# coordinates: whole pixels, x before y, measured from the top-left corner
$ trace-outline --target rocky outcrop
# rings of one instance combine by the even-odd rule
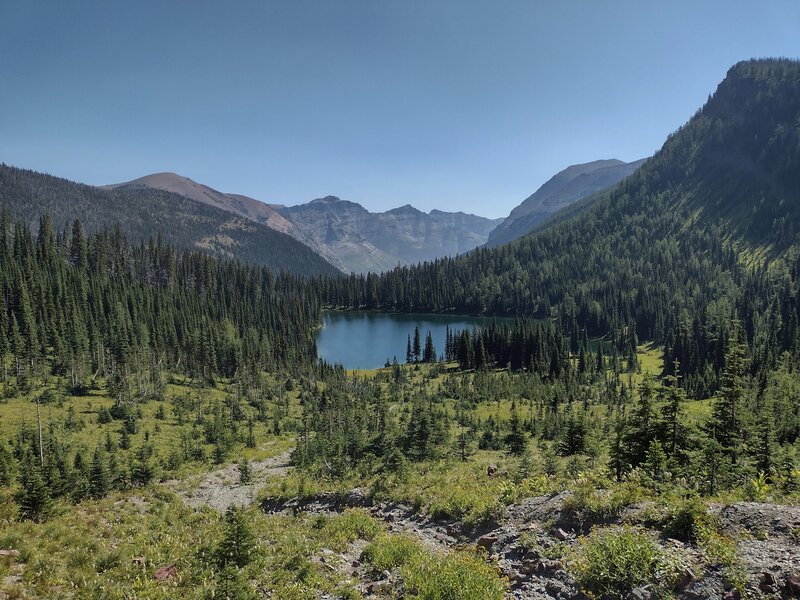
[[[570,571],[570,552],[586,530],[587,523],[575,521],[567,503],[569,492],[526,499],[507,508],[504,519],[499,523],[489,523],[478,529],[466,527],[459,522],[433,519],[406,506],[372,501],[365,489],[356,489],[344,494],[330,494],[282,501],[266,498],[261,508],[270,513],[283,512],[322,514],[340,512],[348,508],[364,508],[386,523],[389,531],[413,536],[431,549],[445,550],[471,544],[483,549],[488,559],[498,566],[509,581],[509,599],[586,600]],[[724,570],[704,560],[702,550],[692,544],[665,538],[656,530],[651,531],[665,549],[678,554],[685,564],[675,580],[670,582],[672,597],[683,600],[754,598],[800,598],[800,545],[796,536],[800,530],[800,507],[750,503],[737,503],[728,506],[712,505],[710,510],[719,517],[722,532],[735,542],[738,556],[746,578],[744,595],[727,580]],[[386,572],[376,581],[364,579],[365,598],[390,597],[392,589],[402,585],[396,574]],[[652,505],[643,504],[623,510],[615,522],[602,521],[604,526],[616,527],[624,522],[645,523],[652,510]],[[651,600],[658,596],[654,585],[646,585],[631,590],[629,598],[635,600]],[[351,574],[368,577],[369,573],[359,568]]]

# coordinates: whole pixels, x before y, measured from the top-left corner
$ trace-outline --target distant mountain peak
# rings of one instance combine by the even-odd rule
[[[303,233],[310,245],[335,264],[351,272],[382,271],[393,268],[399,264],[413,264],[440,257],[464,253],[483,244],[498,221],[461,213],[450,213],[436,210],[426,213],[408,204],[383,212],[371,212],[361,205],[333,196],[325,196],[300,205],[280,208],[279,212],[295,226],[294,231]]]
[[[395,214],[418,215],[422,215],[427,214],[407,203],[401,206],[386,211],[386,214]]]
[[[174,193],[266,225],[272,229],[285,233],[291,233],[292,225],[276,209],[258,200],[243,195],[223,193],[203,184],[198,183],[187,177],[173,172],[165,171],[144,176],[127,182],[105,186],[109,189],[131,187],[145,187]]]

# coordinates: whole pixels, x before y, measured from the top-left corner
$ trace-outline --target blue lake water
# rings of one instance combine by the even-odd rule
[[[387,359],[392,360],[395,356],[400,363],[405,362],[407,338],[409,334],[413,335],[415,327],[419,327],[423,349],[427,331],[431,332],[437,354],[441,355],[444,351],[447,327],[454,330],[484,326],[492,322],[492,317],[473,317],[453,315],[393,313],[383,313],[371,311],[325,311],[322,315],[323,327],[317,331],[316,340],[319,357],[331,363],[339,363],[348,369],[369,369],[383,367]]]

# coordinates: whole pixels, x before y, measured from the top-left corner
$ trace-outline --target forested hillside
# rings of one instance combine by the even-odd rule
[[[231,377],[306,364],[315,357],[311,329],[318,319],[318,302],[301,281],[288,274],[274,275],[267,269],[216,259],[199,252],[177,251],[158,237],[146,243],[130,243],[118,229],[104,230],[87,237],[79,220],[74,222],[67,237],[55,232],[48,216],[42,217],[35,237],[25,225],[18,224],[11,230],[8,212],[4,212],[0,232],[0,351],[3,378],[8,378],[7,352],[13,357],[11,368],[21,391],[46,373],[67,377],[73,393],[87,389],[98,376],[112,376],[124,382],[134,372],[160,380],[167,371],[178,369],[206,381],[220,375]]]
[[[5,206],[10,210],[14,219],[24,221],[34,228],[41,214],[50,214],[55,229],[60,232],[78,218],[88,232],[95,232],[119,224],[123,232],[133,241],[146,240],[159,233],[165,242],[180,248],[204,251],[220,257],[237,259],[304,276],[323,274],[334,275],[339,271],[309,248],[291,237],[258,223],[174,193],[138,186],[115,189],[107,189],[74,183],[64,179],[0,164],[0,207]]]
[[[701,315],[714,306],[731,306],[739,300],[743,275],[778,261],[795,245],[800,203],[800,63],[786,59],[742,62],[734,66],[704,107],[684,126],[667,140],[660,151],[633,175],[587,206],[572,210],[548,228],[496,249],[480,249],[459,258],[433,261],[416,268],[400,268],[377,277],[373,275],[326,283],[325,300],[332,305],[386,309],[550,316],[558,318],[567,330],[585,326],[591,333],[603,335],[633,326],[639,339],[664,341],[682,314]]]

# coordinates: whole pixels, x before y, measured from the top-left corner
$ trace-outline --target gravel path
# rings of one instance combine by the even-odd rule
[[[232,463],[201,477],[182,481],[174,480],[165,483],[179,494],[190,507],[197,508],[208,506],[223,513],[230,506],[245,506],[255,502],[258,493],[268,477],[285,475],[290,467],[291,449],[281,454],[261,461],[254,461],[249,464],[252,472],[250,482],[246,484],[240,483],[240,472],[237,464]]]

